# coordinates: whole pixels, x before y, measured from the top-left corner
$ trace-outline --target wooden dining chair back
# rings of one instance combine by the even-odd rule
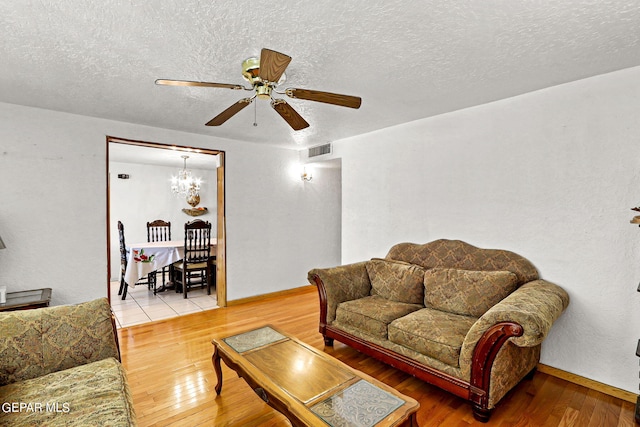
[[[128,289],[128,285],[124,278],[128,263],[128,252],[126,246],[124,232],[124,224],[119,220],[117,224],[119,241],[120,259],[121,268],[120,271],[120,285],[118,295],[122,295],[122,300],[126,299]],[[147,279],[138,280],[135,284],[131,284],[131,286],[135,286],[137,284],[147,284],[149,289],[155,286],[155,278],[148,277]]]
[[[167,241],[171,240],[171,222],[158,219],[147,223],[147,242]],[[154,271],[148,274],[148,282],[153,287],[154,295],[157,294],[157,271]],[[168,266],[162,267],[162,289],[164,289],[166,285],[166,275],[170,270]]]
[[[119,220],[117,224],[119,241],[120,259],[121,268],[120,271],[120,285],[118,295],[122,295],[122,300],[126,299],[127,289],[127,284],[124,278],[126,270],[127,264],[127,256],[125,240],[124,233],[124,227],[122,222]]]
[[[171,222],[166,221],[158,219],[147,223],[147,234],[148,242],[163,241],[167,241],[171,240]]]
[[[187,298],[188,291],[191,286],[196,285],[207,286],[207,293],[210,294],[211,290],[211,230],[211,223],[197,219],[185,224],[184,257],[181,261],[173,264],[174,270],[174,281],[181,286],[184,294],[184,298]]]

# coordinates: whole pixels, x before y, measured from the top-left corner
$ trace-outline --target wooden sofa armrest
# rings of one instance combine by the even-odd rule
[[[358,299],[369,295],[371,290],[371,283],[366,268],[367,261],[361,262],[323,269],[313,269],[308,272],[308,281],[312,284],[317,285],[320,299],[321,315],[320,324],[329,324],[335,319],[337,306],[342,302]]]
[[[29,310],[0,313],[0,386],[18,381],[34,378],[50,373],[101,360],[110,357],[120,359],[117,337],[109,304],[106,297],[74,305],[65,305]]]
[[[483,337],[492,331],[495,336],[497,325],[510,325],[506,328],[498,328],[507,335],[501,344],[508,338],[514,344],[521,347],[533,347],[541,344],[548,334],[553,324],[569,304],[569,296],[562,288],[550,282],[543,280],[537,280],[524,284],[481,316],[470,329],[462,345],[460,357],[460,365],[463,371],[468,371],[474,358],[474,352],[478,352],[477,346]],[[485,336],[483,344],[488,340]]]

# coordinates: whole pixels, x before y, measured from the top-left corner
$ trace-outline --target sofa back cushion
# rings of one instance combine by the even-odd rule
[[[372,285],[371,295],[377,295],[392,301],[412,304],[422,304],[424,299],[424,287],[423,283],[425,270],[418,266],[402,262],[374,258],[367,263],[366,268]]]
[[[506,250],[478,248],[460,240],[452,240],[440,239],[425,244],[401,243],[394,245],[389,251],[385,259],[402,261],[420,266],[426,269],[437,268],[452,268],[468,270],[497,271],[510,271],[516,274],[518,278],[518,286],[531,281],[538,279],[538,272],[531,262],[517,254]]]
[[[462,315],[480,317],[488,310],[511,293],[517,288],[517,277],[514,273],[507,271],[473,271],[457,269],[435,268],[425,272],[424,277],[425,296],[424,301],[425,307]]]
[[[105,297],[75,305],[62,305],[31,310],[0,312],[0,386],[33,378],[111,357],[121,359],[112,322],[110,305]]]

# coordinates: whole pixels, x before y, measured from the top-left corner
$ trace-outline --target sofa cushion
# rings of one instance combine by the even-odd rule
[[[395,244],[384,258],[403,261],[420,266],[426,269],[435,268],[454,268],[468,270],[497,271],[511,271],[517,275],[520,284],[539,279],[537,270],[529,260],[515,253],[504,250],[479,248],[459,240],[440,239],[425,244],[405,243]]]
[[[126,375],[120,363],[113,357],[99,361],[52,373],[39,377],[9,384],[0,388],[0,395],[6,396],[5,401],[32,404],[21,411],[0,411],[0,425],[23,426],[51,426],[55,425],[74,426],[115,426],[128,427],[136,424],[131,394],[126,381]]]
[[[461,347],[467,333],[477,319],[473,317],[460,315],[428,308],[424,308],[409,314],[390,323],[388,327],[388,340],[411,349],[425,355],[439,360],[451,366],[458,367]]]
[[[467,316],[480,317],[488,310],[515,290],[517,286],[517,277],[514,273],[507,271],[476,271],[442,268],[435,268],[426,271],[424,278],[425,295],[424,302],[425,307]]]
[[[75,305],[61,305],[35,310],[0,312],[0,330],[2,334],[0,346],[0,385],[33,378],[57,371],[111,357],[119,358],[119,351],[115,339],[110,305],[105,297]]]
[[[367,263],[366,267],[372,286],[371,295],[378,295],[389,300],[411,304],[422,304],[424,297],[424,288],[423,284],[424,276],[424,269],[418,266],[404,262],[380,259],[374,258]]]
[[[359,299],[345,302],[339,304],[336,313],[336,323],[347,325],[361,330],[378,338],[387,339],[387,325],[394,320],[424,307],[418,304],[408,304],[390,300],[377,295],[373,295]]]

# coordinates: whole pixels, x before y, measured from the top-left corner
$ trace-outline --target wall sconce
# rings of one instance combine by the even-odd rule
[[[304,167],[302,168],[301,177],[302,181],[311,181],[313,177],[312,178],[312,173],[309,171],[307,171],[306,167]]]
[[[5,249],[6,247],[1,237],[0,238],[0,249]]]

